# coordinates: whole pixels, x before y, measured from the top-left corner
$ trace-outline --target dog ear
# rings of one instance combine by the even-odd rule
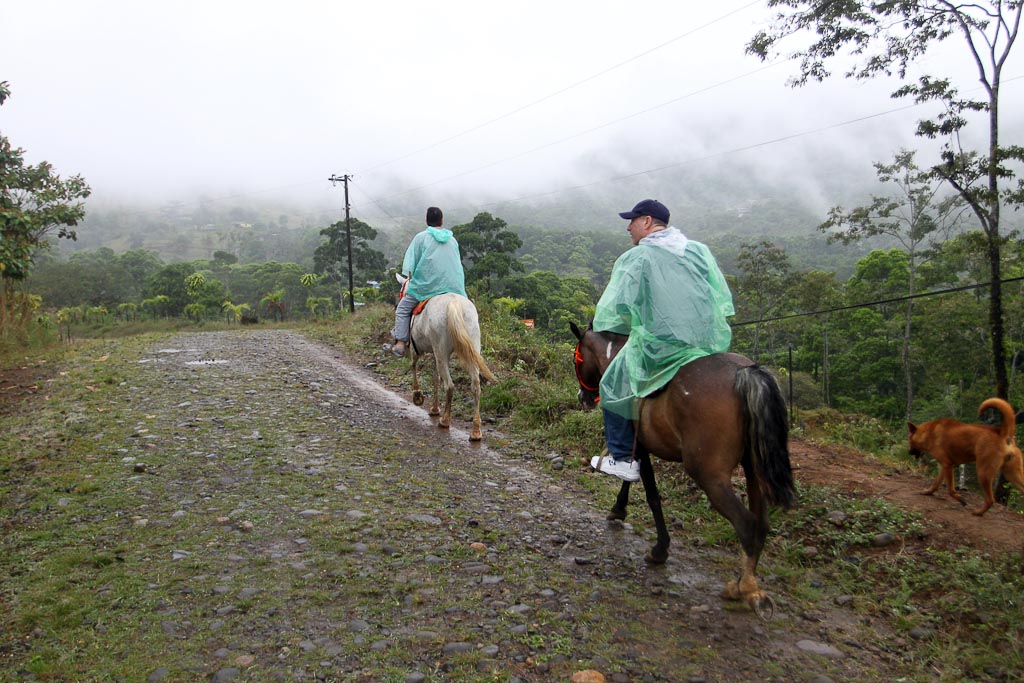
[[[907,423],[909,434],[913,434],[918,430],[917,426],[910,422]]]

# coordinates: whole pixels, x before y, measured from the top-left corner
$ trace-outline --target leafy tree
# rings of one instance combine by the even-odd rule
[[[118,317],[126,321],[132,321],[136,320],[138,311],[138,304],[131,302],[117,304],[116,311]]]
[[[151,298],[144,299],[141,303],[142,309],[152,314],[153,316],[166,317],[170,315],[170,297],[163,294],[159,294]]]
[[[778,315],[786,300],[791,282],[791,268],[786,251],[766,240],[754,243],[743,243],[737,261],[741,273],[737,280],[736,300],[746,317],[758,321],[754,325],[754,337],[752,347],[752,358],[757,361],[760,349],[760,337],[764,324],[760,321],[767,317]]]
[[[238,262],[238,257],[233,254],[220,250],[218,250],[213,252],[213,259],[216,264],[221,265],[232,265]]]
[[[49,236],[55,232],[58,238],[76,239],[74,228],[83,217],[85,212],[83,201],[91,192],[85,181],[77,175],[62,181],[47,161],[34,166],[24,164],[24,149],[14,148],[6,136],[0,135],[0,335],[6,335],[18,311],[23,311],[15,285],[28,276],[35,252],[49,248]],[[9,84],[0,80],[0,106],[10,95]],[[22,323],[27,319],[19,314],[16,321]]]
[[[226,277],[226,284],[233,300],[248,302],[256,310],[262,308],[260,301],[266,293],[281,290],[283,294],[283,302],[287,310],[294,310],[302,306],[309,293],[302,283],[302,279],[305,269],[295,263],[270,262],[248,264],[231,269]]]
[[[517,312],[520,317],[534,319],[536,327],[552,334],[563,336],[569,323],[587,320],[592,317],[597,297],[596,289],[588,278],[577,276],[560,278],[554,273],[547,271],[536,271],[527,275],[511,279],[506,286],[508,299],[517,303],[508,310]]]
[[[820,81],[832,75],[826,65],[847,49],[857,61],[844,75],[860,79],[896,74],[905,84],[891,94],[893,98],[912,97],[918,103],[935,101],[942,105],[938,116],[918,122],[917,135],[947,140],[932,170],[959,193],[979,221],[986,238],[986,252],[990,279],[989,322],[996,395],[1005,399],[1009,393],[1004,343],[1001,267],[1001,207],[1003,200],[1018,204],[1024,202],[1024,184],[1008,186],[1015,173],[1009,164],[1024,160],[1024,147],[1000,145],[999,108],[1003,68],[1017,38],[1024,3],[1019,0],[981,0],[963,5],[949,0],[884,0],[823,2],[819,0],[768,0],[768,6],[782,8],[770,29],[759,31],[747,46],[747,51],[764,59],[774,56],[786,39],[805,32],[815,36],[810,45],[798,49],[791,55],[799,58],[800,70],[790,83],[801,86],[811,80]],[[961,39],[965,56],[973,65],[985,97],[976,100],[962,96],[949,78],[922,75],[914,82],[907,82],[908,65],[924,63],[920,58],[935,44],[954,37]],[[959,133],[967,126],[971,112],[987,113],[988,145],[984,151],[963,150]]]
[[[143,286],[149,276],[158,271],[164,264],[156,252],[139,249],[126,251],[117,258],[118,263],[128,279],[123,288],[126,292],[124,299],[139,299],[142,294]]]
[[[192,302],[187,287],[187,280],[195,271],[194,265],[190,263],[175,263],[164,267],[152,275],[147,281],[144,290],[144,296],[148,299],[154,299],[160,296],[166,297],[166,302],[158,310],[159,315],[175,317],[183,315],[186,305]]]
[[[797,368],[807,371],[820,383],[822,400],[826,406],[831,405],[830,372],[830,346],[833,324],[833,314],[826,313],[819,315],[809,315],[793,319],[791,323],[795,329],[797,356]],[[812,313],[836,308],[845,303],[842,289],[834,274],[818,270],[796,274],[790,293],[793,308],[802,313]]]
[[[524,268],[514,253],[522,246],[522,241],[514,231],[508,229],[505,221],[486,212],[480,212],[469,223],[453,227],[452,230],[459,243],[461,255],[466,267],[466,275],[467,285],[478,283],[488,292],[495,292],[494,281],[506,278],[513,272],[523,272]]]
[[[904,331],[901,356],[906,394],[906,419],[910,421],[914,396],[910,355],[911,343],[911,325],[919,265],[928,261],[932,252],[928,248],[944,241],[960,226],[964,206],[961,196],[954,194],[942,197],[939,193],[944,182],[932,172],[921,170],[914,161],[915,152],[903,150],[896,154],[893,164],[875,163],[879,182],[896,186],[893,195],[874,196],[869,204],[846,211],[837,206],[830,210],[828,219],[817,228],[827,234],[830,243],[837,241],[846,244],[879,236],[886,236],[897,241],[907,256],[906,299],[903,312]]]
[[[231,321],[240,322],[243,316],[251,310],[250,304],[244,303],[235,305],[229,300],[225,300],[222,304],[222,309]]]
[[[266,309],[269,314],[273,315],[274,319],[279,322],[284,320],[286,312],[286,305],[284,301],[284,290],[276,290],[271,292],[266,293],[260,302],[260,306]]]
[[[345,221],[340,221],[320,230],[320,235],[327,237],[327,241],[320,244],[314,252],[314,270],[338,285],[339,302],[344,303],[349,280],[347,239],[348,235]],[[369,280],[381,280],[387,265],[387,260],[383,253],[374,249],[371,244],[377,237],[377,231],[363,221],[356,219],[349,219],[352,241],[352,281],[361,285]]]

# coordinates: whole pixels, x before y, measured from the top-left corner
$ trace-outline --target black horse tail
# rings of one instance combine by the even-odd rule
[[[746,430],[744,461],[753,463],[756,475],[769,503],[788,509],[795,505],[796,495],[788,448],[788,421],[786,405],[779,387],[773,376],[764,368],[756,364],[738,369],[733,387],[742,399]]]

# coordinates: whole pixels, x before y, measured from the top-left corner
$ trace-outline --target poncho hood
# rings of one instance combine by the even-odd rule
[[[680,231],[674,227],[669,227],[662,230],[657,231],[640,240],[639,244],[661,247],[671,252],[680,257],[684,257],[689,239]]]
[[[448,242],[453,236],[453,232],[449,229],[443,228],[439,228],[428,226],[426,229],[429,234],[433,237],[436,242],[443,243]]]

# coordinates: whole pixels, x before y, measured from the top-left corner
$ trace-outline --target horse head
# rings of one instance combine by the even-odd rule
[[[579,386],[578,399],[585,409],[595,408],[600,401],[599,388],[600,380],[611,361],[625,343],[627,336],[606,332],[597,332],[593,330],[592,321],[583,332],[575,323],[570,322],[570,329],[578,340],[574,353],[574,366]]]

